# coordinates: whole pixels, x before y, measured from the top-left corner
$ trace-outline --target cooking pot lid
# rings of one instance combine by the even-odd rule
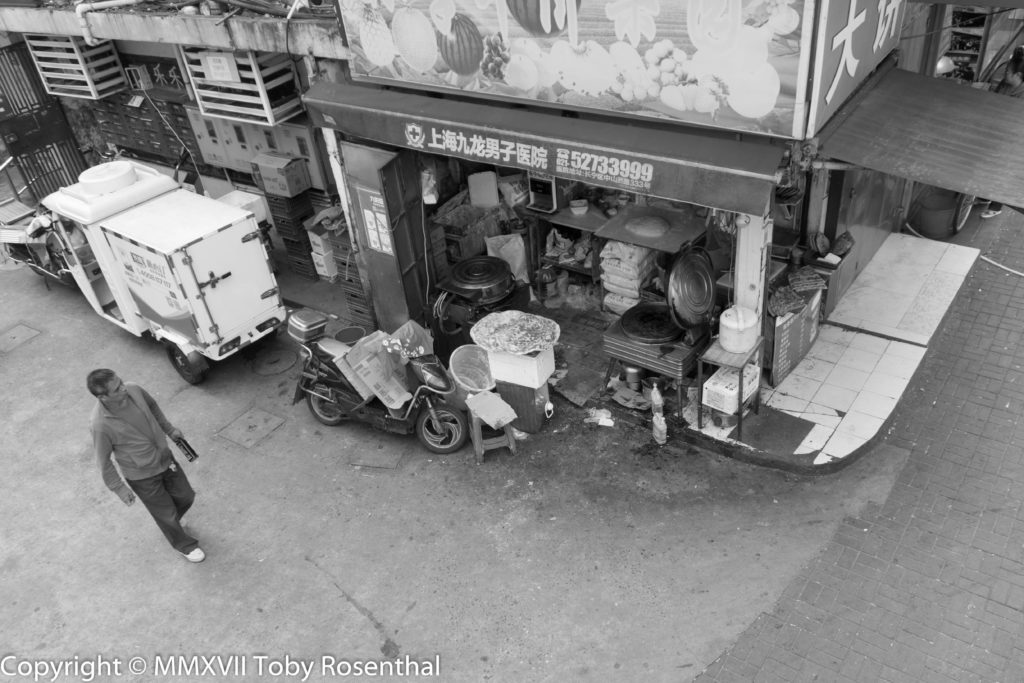
[[[669,314],[669,307],[666,303],[644,302],[629,309],[621,316],[621,327],[624,334],[634,341],[649,344],[662,344],[674,341],[681,335],[681,330],[672,320]]]
[[[706,252],[694,250],[686,250],[677,256],[669,271],[666,296],[670,314],[674,322],[681,327],[688,328],[707,322],[714,307],[715,293],[715,286],[712,267]]]

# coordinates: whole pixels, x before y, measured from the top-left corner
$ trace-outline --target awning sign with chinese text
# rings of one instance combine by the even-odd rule
[[[438,154],[450,155],[548,174],[592,184],[615,187],[636,192],[651,193],[655,178],[654,163],[622,155],[608,154],[571,145],[546,143],[536,140],[528,140],[511,132],[500,136],[467,130],[453,125],[438,125],[408,121],[404,125],[407,146]]]

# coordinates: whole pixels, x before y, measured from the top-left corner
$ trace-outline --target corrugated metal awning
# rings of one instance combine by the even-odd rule
[[[313,85],[303,98],[316,125],[332,128],[357,137],[449,156],[547,174],[574,180],[760,216],[766,212],[785,147],[770,140],[750,141],[630,121],[610,122],[566,116],[499,103],[484,104],[338,83],[323,82]]]
[[[823,156],[936,186],[998,201],[1018,207],[1024,204],[1024,100],[976,89],[940,78],[928,77],[898,69],[890,69],[865,85],[859,94],[836,113],[820,134],[819,152]]]

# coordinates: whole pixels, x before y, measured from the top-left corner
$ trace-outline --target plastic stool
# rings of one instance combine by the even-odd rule
[[[470,410],[470,433],[477,464],[482,464],[485,451],[498,448],[507,447],[512,454],[516,455],[516,443],[511,425],[507,425],[499,430],[500,434],[496,436],[484,438],[482,432],[484,425],[481,419]]]

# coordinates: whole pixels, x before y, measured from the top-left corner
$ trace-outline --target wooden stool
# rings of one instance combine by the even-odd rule
[[[497,448],[507,447],[512,454],[516,454],[516,445],[512,427],[508,424],[499,430],[500,434],[496,436],[484,438],[482,432],[484,425],[480,418],[470,410],[470,433],[476,458],[476,464],[482,464],[485,451]]]

